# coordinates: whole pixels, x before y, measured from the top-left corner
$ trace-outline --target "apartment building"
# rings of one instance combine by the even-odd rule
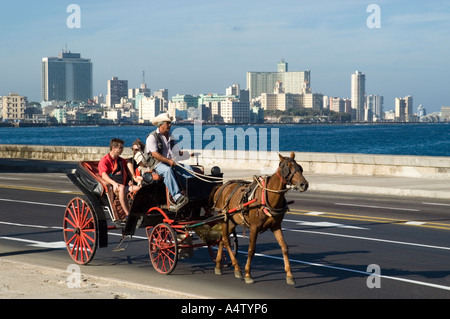
[[[25,120],[25,109],[28,103],[27,98],[18,94],[19,93],[9,93],[9,95],[2,97],[2,116],[4,122],[20,122]]]
[[[278,81],[282,82],[284,87],[285,93],[299,94],[303,93],[310,92],[310,70],[292,72],[288,71],[288,66],[287,62],[282,61],[277,64],[277,72],[247,72],[247,88],[249,91],[249,99],[251,100],[262,95],[264,93],[272,93],[275,86]]]

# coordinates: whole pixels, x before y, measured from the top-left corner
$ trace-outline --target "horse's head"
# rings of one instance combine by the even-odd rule
[[[301,192],[307,191],[309,184],[302,174],[303,170],[301,166],[295,161],[295,155],[293,151],[289,157],[284,157],[281,155],[279,155],[280,159],[279,167],[277,172],[281,179],[286,182],[287,185]]]

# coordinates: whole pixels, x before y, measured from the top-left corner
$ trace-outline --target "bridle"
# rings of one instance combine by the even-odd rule
[[[303,173],[301,166],[297,164],[295,160],[291,158],[286,158],[286,159],[281,162],[280,162],[279,166],[280,170],[277,170],[277,174],[283,182],[284,182],[288,185],[293,185],[292,183],[292,179],[297,172]],[[294,167],[294,169],[291,173],[291,168],[288,166],[291,161]],[[281,176],[279,172],[279,171],[281,170]]]

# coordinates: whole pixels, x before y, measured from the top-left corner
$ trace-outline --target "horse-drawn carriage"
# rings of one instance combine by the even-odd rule
[[[294,161],[293,154],[289,157],[280,157],[280,165],[273,177],[255,178],[253,182],[241,181],[230,181],[223,183],[221,169],[205,176],[203,166],[193,165],[194,177],[186,179],[185,193],[190,201],[179,210],[175,209],[164,183],[157,175],[152,175],[152,181],[145,184],[137,191],[129,194],[130,212],[125,222],[119,199],[115,195],[110,186],[105,183],[98,173],[98,162],[92,161],[80,162],[74,172],[67,176],[85,195],[73,198],[66,207],[63,224],[64,239],[69,255],[78,264],[88,264],[93,258],[98,247],[108,247],[108,230],[115,229],[122,229],[122,240],[116,250],[122,250],[121,245],[126,238],[131,239],[137,228],[145,228],[149,243],[149,252],[152,265],[159,273],[168,274],[173,271],[181,253],[185,257],[192,255],[193,247],[207,246],[216,265],[216,274],[220,274],[225,259],[223,253],[225,249],[235,268],[236,278],[241,276],[235,256],[237,252],[237,238],[234,227],[239,224],[250,228],[249,258],[246,268],[246,281],[251,282],[249,261],[253,255],[257,233],[271,228],[282,248],[288,270],[288,278],[294,279],[288,266],[287,249],[281,234],[281,221],[287,209],[284,193],[289,189],[285,186],[293,185],[303,191],[307,189],[307,182],[303,177],[301,167]],[[234,240],[230,242],[229,234],[234,234]]]

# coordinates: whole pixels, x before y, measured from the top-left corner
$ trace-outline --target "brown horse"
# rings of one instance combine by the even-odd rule
[[[230,246],[229,236],[238,224],[250,229],[248,255],[245,271],[245,283],[254,283],[251,274],[251,262],[255,252],[255,247],[258,234],[268,229],[272,231],[282,250],[285,267],[287,284],[295,285],[288,257],[288,248],[283,236],[281,228],[281,223],[288,208],[285,198],[285,193],[291,188],[297,189],[302,192],[307,191],[308,183],[302,174],[304,169],[294,160],[295,155],[293,151],[289,157],[280,156],[280,162],[276,172],[272,176],[262,177],[255,177],[252,183],[239,180],[230,181],[212,191],[211,198],[214,202],[212,208],[225,214],[225,218],[222,224],[222,237],[217,254],[215,271],[218,276],[222,274],[222,263],[223,247],[227,248],[237,278],[242,278],[241,270]],[[226,212],[239,206],[238,213],[230,214]],[[253,199],[257,200],[246,208],[242,205]]]

